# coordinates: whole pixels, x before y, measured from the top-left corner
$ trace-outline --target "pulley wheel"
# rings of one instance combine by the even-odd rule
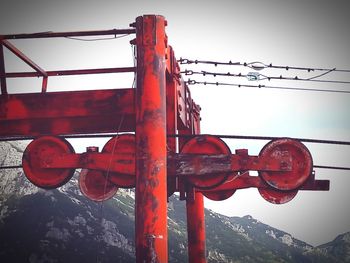
[[[236,190],[221,190],[223,191],[202,192],[203,195],[207,198],[214,201],[221,201],[225,200],[229,198],[234,194]]]
[[[108,180],[104,175],[102,171],[85,169],[82,169],[79,178],[79,187],[81,192],[88,198],[94,201],[100,202],[107,200],[111,198],[117,193],[118,187]]]
[[[124,134],[111,138],[104,146],[101,153],[106,153],[133,154],[135,157],[135,135],[131,134]],[[110,172],[105,172],[105,176],[114,184],[122,188],[131,188],[135,187],[136,183],[136,177],[134,173],[133,175],[120,173]],[[129,165],[135,165],[133,162]]]
[[[270,186],[275,189],[284,191],[293,190],[297,189],[304,184],[312,173],[313,163],[312,157],[310,153],[306,147],[299,141],[287,138],[282,139],[277,139],[270,142],[264,146],[259,155],[259,157],[266,159],[274,158],[281,161],[283,165],[283,160],[290,163],[288,167],[292,171],[259,171],[259,176]]]
[[[274,204],[284,204],[290,201],[296,196],[298,192],[297,190],[284,192],[272,189],[264,189],[260,188],[258,190],[261,196],[267,201]]]
[[[40,168],[44,161],[46,164],[50,164],[54,159],[65,154],[69,154],[74,153],[74,148],[70,144],[70,143],[63,138],[52,136],[44,136],[33,140],[26,148],[23,155],[22,160],[22,164],[24,172],[28,180],[35,185],[41,188],[46,189],[53,189],[62,186],[70,180],[74,173],[75,169],[57,168],[52,169],[50,168]]]
[[[229,148],[224,141],[217,137],[209,135],[201,135],[203,136],[198,136],[191,139],[182,147],[181,153],[192,154],[224,154],[228,155],[232,153]],[[187,181],[195,187],[199,189],[204,189],[202,190],[214,188],[218,186],[224,182],[227,178],[228,174],[222,173],[220,174],[194,175],[186,177]]]

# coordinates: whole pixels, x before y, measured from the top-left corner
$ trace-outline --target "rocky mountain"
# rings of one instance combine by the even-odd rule
[[[114,198],[102,203],[92,202],[80,193],[77,182],[78,173],[65,185],[57,189],[46,191],[33,186],[25,177],[21,169],[14,170],[0,170],[0,262],[27,262],[31,263],[56,262],[135,262],[134,231],[134,193],[130,190],[120,190]],[[314,247],[293,237],[289,234],[262,223],[250,216],[240,217],[227,217],[206,209],[207,254],[208,262],[350,262],[350,233],[340,235],[333,241],[318,247]],[[177,196],[172,196],[168,204],[169,252],[169,262],[187,262],[186,210],[183,202],[178,200]],[[0,166],[19,164],[26,142],[0,143]]]
[[[318,253],[322,253],[330,256],[334,261],[343,262],[350,262],[350,232],[348,232],[338,236],[338,237],[331,242],[325,244],[318,247]]]

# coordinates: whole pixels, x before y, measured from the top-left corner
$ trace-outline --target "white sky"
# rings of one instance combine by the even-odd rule
[[[349,8],[345,1],[279,1],[275,0],[261,1],[256,0],[244,1],[87,1],[80,0],[72,1],[34,1],[4,0],[0,5],[0,34],[125,28],[138,16],[144,14],[162,14],[168,19],[167,35],[177,57],[208,60],[249,62],[258,61],[280,65],[350,69]],[[282,136],[350,141],[350,94],[327,93],[243,88],[207,86],[191,86],[192,97],[202,108],[202,134],[222,134]],[[350,181],[349,171],[316,170],[316,179],[331,179],[331,190],[327,192],[299,192],[296,198],[286,205],[272,205],[261,198],[256,189],[237,191],[234,196],[223,202],[206,202],[206,207],[229,216],[242,216],[248,214],[265,223],[288,232],[300,239],[314,245],[318,245],[332,240],[339,234],[350,230],[350,192],[348,188]],[[108,41],[86,42],[63,39],[11,41],[45,70],[124,66],[133,66],[132,53],[129,43],[131,36],[123,39]],[[48,91],[131,87],[133,76],[129,74],[49,78]],[[312,153],[315,165],[329,165],[350,166],[350,146],[341,146],[306,144]],[[41,79],[9,80],[9,92],[40,92]],[[301,82],[285,82],[275,81],[260,83],[278,86],[306,87],[349,90],[350,85],[340,84],[312,84]],[[233,153],[236,148],[248,148],[251,154],[257,154],[266,142],[226,140]],[[29,69],[6,51],[7,72]],[[201,65],[195,69],[236,73],[253,71],[237,67],[228,68]],[[71,140],[78,153],[91,144],[91,140]],[[293,72],[265,70],[261,73],[270,75],[309,76]],[[350,74],[333,74],[328,78],[350,80]],[[245,83],[240,79],[227,79],[217,81]],[[92,143],[103,146],[104,140],[97,140]],[[207,77],[207,82],[218,80]],[[183,71],[187,65],[182,65]]]

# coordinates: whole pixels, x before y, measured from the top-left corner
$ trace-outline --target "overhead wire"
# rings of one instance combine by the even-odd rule
[[[183,73],[188,76],[191,75],[200,75],[205,76],[210,75],[214,77],[220,76],[225,77],[236,77],[245,78],[249,80],[259,81],[262,80],[280,80],[295,81],[316,82],[327,83],[346,84],[350,84],[350,81],[334,80],[321,79],[317,79],[318,77],[323,76],[331,72],[331,71],[315,76],[308,78],[303,78],[298,76],[292,77],[285,77],[281,75],[279,76],[269,76],[262,74],[258,73],[253,75],[248,73],[249,74],[245,74],[239,73],[237,74],[228,72],[226,73],[220,72],[200,71],[186,70],[179,73]]]
[[[262,136],[256,136],[234,135],[211,135],[224,139],[234,139],[257,140],[274,140],[279,139],[282,137]],[[297,138],[290,138],[302,142],[322,144],[343,145],[350,146],[350,141],[326,140],[319,139]],[[120,136],[119,131],[124,118],[122,118],[118,128],[117,133],[109,134],[96,134],[88,135],[60,136],[67,138],[88,138],[105,137],[109,137]],[[345,170],[350,170],[350,167],[335,166],[323,165],[315,165],[312,167],[319,169]],[[199,135],[191,134],[171,134],[167,137],[191,138],[203,135],[203,134]],[[17,169],[22,168],[22,165],[12,165],[10,166],[0,166],[0,170],[9,169]],[[104,192],[105,194],[110,168],[111,163],[109,163],[107,170],[107,176],[104,187]],[[115,148],[116,144],[116,140],[114,142],[112,153],[114,153]],[[103,209],[103,204],[101,208],[101,214]]]
[[[329,89],[325,89],[305,88],[297,87],[279,86],[275,86],[265,85],[261,84],[257,85],[242,84],[234,83],[216,82],[198,81],[189,79],[189,80],[185,82],[190,85],[194,85],[198,84],[206,85],[227,86],[232,86],[240,88],[242,87],[255,88],[279,89],[286,90],[310,91],[323,92],[344,93],[350,94],[350,91],[341,90]]]
[[[350,170],[350,167],[333,166],[317,165],[313,165],[313,168],[322,169],[340,170]],[[0,166],[0,170],[15,169],[21,169],[24,167],[21,165],[13,165],[11,166]],[[101,207],[102,205],[103,201],[102,203],[101,201]],[[107,178],[106,181],[107,183]]]
[[[214,135],[215,136],[220,138],[229,139],[238,139],[261,140],[272,140],[279,139],[282,137],[264,136],[256,136],[234,135],[218,135]],[[60,135],[59,137],[72,139],[77,138],[107,138],[116,136],[121,134],[119,133],[108,133],[106,134],[88,134],[66,135]],[[299,138],[291,138],[303,142],[325,144],[348,145],[350,145],[350,141],[330,140],[317,139]],[[30,140],[35,139],[35,137],[29,136],[25,137],[24,136],[20,137],[16,137],[0,138],[0,141],[13,141]],[[190,138],[202,135],[203,134],[197,135],[175,134],[168,134],[167,137],[179,137]]]
[[[0,166],[0,170],[13,169],[20,169],[24,166],[20,165],[9,165],[7,166]]]
[[[105,179],[103,189],[103,198],[105,198],[107,189],[107,184],[112,182],[109,179],[110,175],[113,156],[115,154],[115,150],[117,142],[117,140],[119,136],[119,132],[122,126],[125,116],[125,114],[123,114],[121,119],[117,127],[115,138],[113,144],[110,158],[107,166],[107,170],[105,174]],[[104,219],[104,202],[105,200],[104,199],[101,203],[100,201],[100,212],[99,210],[100,216],[100,222],[102,229],[104,226],[103,227]],[[99,252],[97,252],[96,257],[96,262],[100,262],[100,257],[104,258],[103,257]],[[101,249],[97,250],[100,251],[100,250]]]
[[[201,60],[194,60],[185,58],[181,58],[177,61],[181,64],[210,64],[216,66],[220,65],[237,66],[241,66],[248,67],[255,70],[261,70],[265,68],[270,68],[288,70],[292,69],[295,70],[299,70],[311,72],[312,71],[330,71],[339,72],[350,73],[350,69],[325,68],[319,67],[309,67],[293,66],[289,66],[275,65],[271,63],[269,64],[257,61],[251,62],[242,62],[244,63],[238,62],[232,62],[231,60],[228,62],[213,61]]]
[[[64,38],[72,40],[83,41],[95,41],[112,40],[126,37],[127,36],[131,35],[131,33],[127,34],[121,35],[120,36],[114,35],[114,37],[110,37],[96,38],[88,39],[90,38],[86,38],[70,37],[64,37]]]
[[[213,136],[218,137],[224,139],[234,139],[255,140],[274,140],[284,138],[286,137],[261,136],[256,136],[236,135],[230,135],[214,134],[210,134]],[[347,145],[350,146],[350,141],[329,140],[318,139],[298,138],[290,138],[302,142],[314,143],[323,144],[343,145]],[[168,137],[189,138],[191,138],[203,135],[203,134],[198,135],[186,134],[170,134],[172,135],[168,135]]]
[[[332,166],[316,165],[314,165],[313,168],[325,169],[338,170],[346,170],[350,171],[350,167],[346,167]]]

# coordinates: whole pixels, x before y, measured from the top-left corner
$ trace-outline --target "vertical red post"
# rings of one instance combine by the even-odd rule
[[[186,202],[187,220],[188,242],[188,254],[189,262],[194,263],[206,263],[206,238],[205,227],[204,204],[204,200],[202,193],[196,192],[194,196],[194,200],[187,199]]]
[[[166,67],[165,60],[166,49],[165,42],[166,38],[165,31],[165,22],[164,17],[153,15],[147,15],[136,18],[137,69],[136,108],[136,192],[135,210],[136,262],[142,263],[157,262],[163,263],[168,262],[168,249],[167,244],[168,240],[167,229],[167,163],[166,140],[166,88],[165,71]]]
[[[187,195],[186,202],[187,221],[188,243],[188,254],[189,262],[194,263],[206,263],[206,232],[204,208],[204,198],[201,192],[195,192],[194,196],[190,199]],[[200,133],[200,118],[198,113],[198,116],[191,116],[192,121],[193,125],[191,134],[195,134]],[[191,113],[194,114],[194,112]]]

